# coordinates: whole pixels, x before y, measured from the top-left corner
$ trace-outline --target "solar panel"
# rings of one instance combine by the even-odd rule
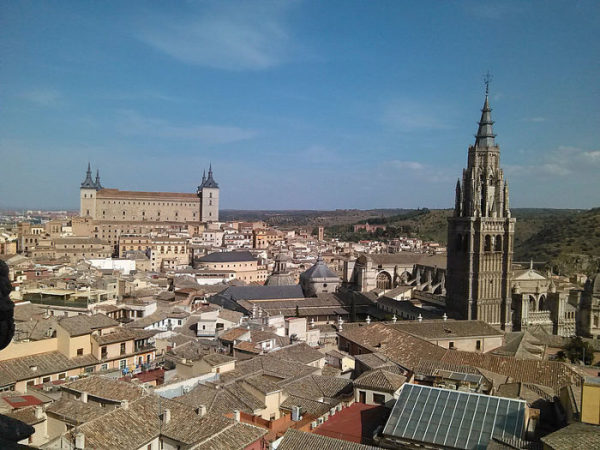
[[[525,412],[525,401],[412,384],[405,384],[384,428],[384,435],[407,441],[428,443],[463,449],[472,449],[485,448],[491,438],[495,436],[504,438],[521,437],[523,432]]]

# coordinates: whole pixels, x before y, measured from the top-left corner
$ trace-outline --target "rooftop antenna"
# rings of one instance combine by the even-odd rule
[[[489,86],[491,82],[493,79],[493,77],[489,70],[488,70],[484,76],[483,79],[486,88],[485,93],[487,97],[489,94]]]

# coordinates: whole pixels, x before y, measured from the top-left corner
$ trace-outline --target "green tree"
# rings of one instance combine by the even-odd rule
[[[582,337],[573,337],[566,347],[563,353],[572,363],[576,363],[582,361],[587,365],[591,365],[593,360],[594,351],[592,346],[589,342],[583,341]]]

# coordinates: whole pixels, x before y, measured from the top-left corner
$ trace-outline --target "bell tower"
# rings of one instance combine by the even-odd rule
[[[208,176],[203,172],[202,184],[198,186],[197,195],[200,200],[200,221],[205,222],[219,222],[219,188],[218,183],[214,180],[212,168],[212,164],[211,164],[208,172]]]
[[[481,320],[499,328],[509,331],[511,327],[511,304],[510,277],[513,254],[513,245],[515,221],[510,212],[508,187],[499,164],[500,148],[496,143],[489,101],[489,76],[486,82],[486,94],[475,142],[468,150],[467,168],[463,170],[462,180],[457,181],[454,215],[448,219],[447,284],[447,307],[450,314],[458,319]]]

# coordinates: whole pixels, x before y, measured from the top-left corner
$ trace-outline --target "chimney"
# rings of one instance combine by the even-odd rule
[[[369,315],[367,315],[367,317],[365,321],[366,321],[366,322],[368,326],[371,322],[371,319]]]
[[[443,318],[444,321],[447,321],[448,317],[446,313],[444,313]]]
[[[122,400],[121,403],[121,407],[126,410],[129,408],[129,401],[127,400]]]
[[[171,413],[170,409],[166,408],[168,409],[164,409],[162,416],[162,420],[165,425],[169,423],[171,419]]]
[[[397,321],[397,316],[394,314],[392,318],[393,323],[396,323]]]
[[[234,418],[235,422],[240,422],[241,416],[240,411],[238,410],[234,410]]]
[[[75,447],[77,450],[81,450],[85,449],[85,435],[81,432],[77,432],[75,435]]]
[[[422,322],[423,318],[421,314],[419,314],[419,316],[417,318],[419,322]]]
[[[84,391],[84,392],[81,393],[80,399],[83,403],[87,403],[88,401],[88,393]]]
[[[34,408],[35,418],[38,419],[43,419],[44,417],[44,411],[42,406],[37,406]]]
[[[200,405],[197,409],[197,414],[201,417],[205,416],[207,411],[206,406],[204,405]]]

